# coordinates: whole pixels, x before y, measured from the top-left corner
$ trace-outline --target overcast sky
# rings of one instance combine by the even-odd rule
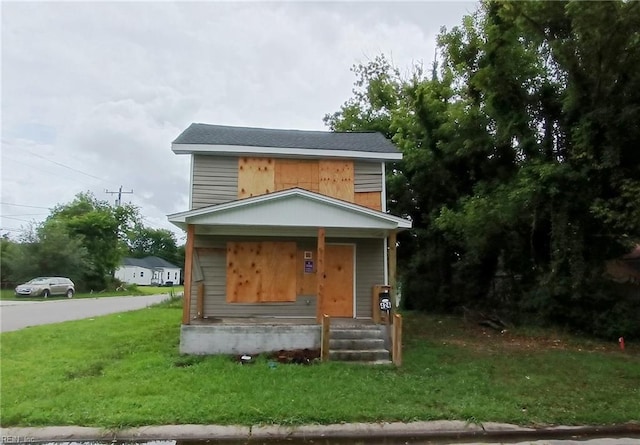
[[[354,78],[350,67],[384,53],[403,71],[420,60],[427,66],[434,58],[435,38],[441,26],[452,27],[461,23],[462,16],[475,10],[475,2],[248,3],[192,2],[1,2],[2,76],[1,234],[10,233],[13,238],[28,221],[42,221],[54,205],[71,201],[78,192],[91,191],[100,199],[115,201],[105,190],[134,190],[122,200],[139,206],[146,225],[181,232],[166,221],[166,215],[188,209],[189,156],[172,154],[171,143],[191,122],[260,127],[323,130],[322,116],[335,111],[350,97]]]

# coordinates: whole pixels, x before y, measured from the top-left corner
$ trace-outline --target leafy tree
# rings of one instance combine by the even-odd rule
[[[405,79],[382,56],[363,66],[354,67],[357,77],[354,96],[336,113],[324,119],[335,130],[378,130],[393,138],[405,155],[387,178],[391,212],[411,217],[416,229],[400,238],[403,295],[410,307],[451,310],[463,304],[506,308],[514,314],[534,314],[542,320],[564,323],[602,335],[640,334],[638,324],[623,322],[640,316],[640,308],[613,294],[602,274],[605,261],[620,255],[640,239],[640,152],[637,148],[640,138],[640,9],[635,2],[547,2],[485,1],[475,14],[464,18],[462,25],[440,35],[441,67],[434,67],[429,79],[418,69]],[[497,272],[510,283],[497,293],[494,278]]]
[[[179,266],[180,258],[175,235],[171,231],[164,229],[157,229],[146,227],[141,224],[137,224],[133,230],[129,234],[129,251],[132,256],[139,258],[150,256],[157,256]]]
[[[20,243],[12,243],[3,254],[3,271],[8,265],[7,278],[14,283],[22,282],[38,276],[67,276],[77,283],[81,283],[86,272],[94,268],[87,250],[78,239],[70,236],[63,225],[59,223],[49,223],[30,228],[23,236]]]
[[[93,268],[83,270],[82,281],[89,289],[102,289],[106,287],[121,259],[127,251],[127,233],[138,217],[138,212],[135,207],[128,205],[120,207],[112,207],[105,201],[97,200],[91,193],[79,193],[71,203],[56,206],[45,222],[44,226],[55,225],[61,225],[71,237],[78,240],[88,253]]]

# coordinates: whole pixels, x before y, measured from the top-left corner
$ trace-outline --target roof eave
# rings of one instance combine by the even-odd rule
[[[172,151],[177,154],[209,154],[241,156],[270,155],[281,157],[331,158],[339,158],[362,159],[384,161],[396,161],[402,159],[402,153],[347,150],[296,148],[267,147],[257,146],[227,145],[193,144],[180,144],[172,143]]]
[[[282,199],[294,195],[303,196],[310,199],[327,203],[337,206],[349,211],[365,214],[393,223],[397,224],[397,229],[402,230],[411,229],[412,225],[411,221],[403,218],[378,211],[362,206],[298,188],[281,191],[242,199],[212,206],[187,211],[173,214],[167,216],[168,220],[175,225],[183,229],[189,224],[189,220],[209,213],[213,213],[244,206],[251,206],[263,202]]]

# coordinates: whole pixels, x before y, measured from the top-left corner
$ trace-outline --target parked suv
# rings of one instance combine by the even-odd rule
[[[64,295],[69,298],[72,298],[75,292],[75,288],[74,284],[70,279],[62,277],[38,277],[16,287],[15,292],[16,296],[41,296],[44,298],[55,295]]]

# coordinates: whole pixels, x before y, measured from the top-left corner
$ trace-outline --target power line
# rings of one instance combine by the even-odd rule
[[[4,227],[0,227],[0,230],[12,232],[29,232],[29,230],[23,229],[10,228]]]
[[[93,175],[82,171],[64,164],[52,160],[38,154],[34,153],[29,150],[23,150],[26,152],[32,155],[52,163],[68,169],[84,175],[92,178],[97,179],[103,182],[106,182],[106,180],[102,178]]]
[[[5,217],[5,218],[21,216],[45,216],[48,214],[39,213],[37,214],[16,214],[6,215],[0,214],[0,217]]]
[[[33,208],[44,209],[51,210],[51,208],[47,207],[38,206],[26,205],[3,202],[0,202],[0,204],[4,205],[20,207]]]
[[[44,172],[55,177],[59,179],[61,178],[67,180],[74,181],[82,184],[86,186],[92,187],[93,185],[86,182],[82,181],[78,178],[74,176],[68,175],[60,176],[62,175],[56,173],[50,169],[44,168],[40,168],[36,167],[29,163],[21,161],[5,155],[6,159],[26,166],[32,169]]]
[[[33,222],[31,221],[22,219],[9,216],[6,216],[2,215],[1,218],[5,218],[18,221],[29,223]]]

